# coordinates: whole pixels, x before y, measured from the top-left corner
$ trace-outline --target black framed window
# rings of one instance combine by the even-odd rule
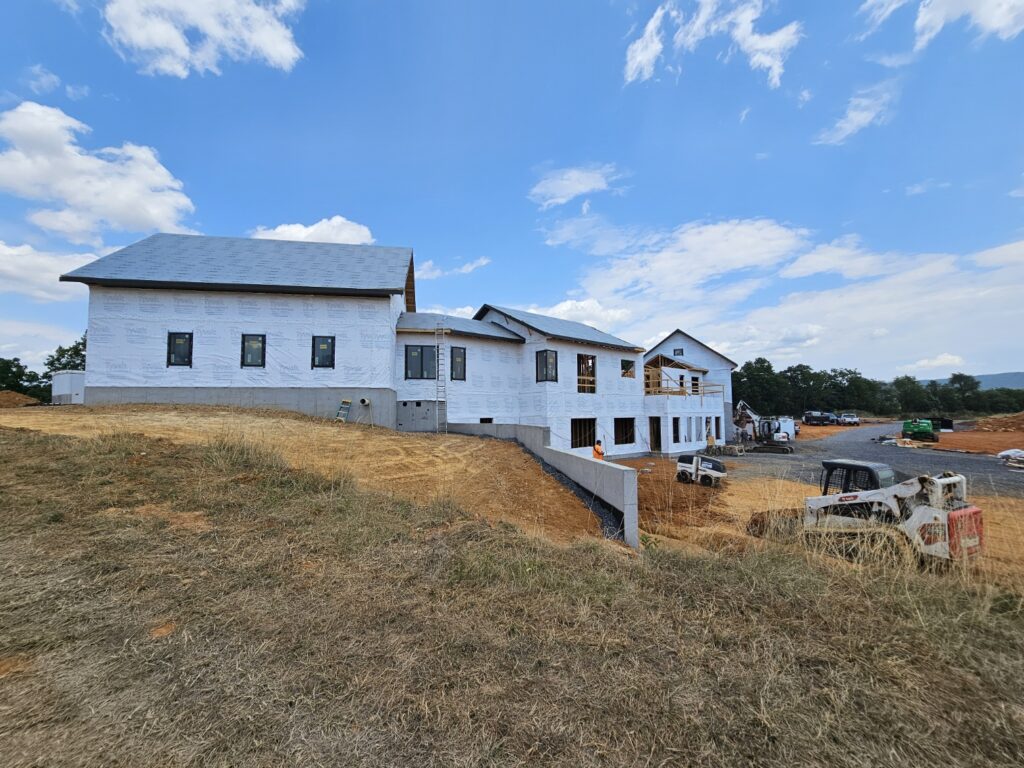
[[[577,354],[578,393],[596,393],[596,356],[584,354]]]
[[[450,348],[451,364],[451,380],[456,381],[466,381],[466,348],[453,346]]]
[[[673,351],[673,356],[676,357],[684,357],[684,349],[682,348],[675,348]]]
[[[621,377],[626,378],[635,378],[635,360],[622,359],[621,362]]]
[[[437,379],[436,345],[405,345],[405,379]]]
[[[241,344],[241,367],[257,367],[261,368],[265,367],[266,339],[266,334],[243,334]]]
[[[700,380],[699,376],[691,376],[691,394],[700,394],[701,389]]]
[[[329,368],[333,369],[335,366],[335,336],[312,336],[311,368]]]
[[[193,336],[193,332],[169,332],[167,340],[167,366],[183,366],[192,367]]]
[[[541,350],[536,353],[536,382],[558,382],[558,376],[557,351],[553,350]]]
[[[578,418],[576,419],[571,419],[570,431],[572,448],[577,448],[592,447],[596,442],[597,436],[596,423],[596,419],[592,418]]]
[[[672,437],[673,443],[680,443],[680,417],[673,417],[672,422]]]
[[[614,436],[615,444],[619,445],[635,443],[635,418],[614,418]]]

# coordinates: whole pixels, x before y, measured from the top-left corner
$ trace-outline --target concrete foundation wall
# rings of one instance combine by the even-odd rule
[[[142,403],[226,405],[277,409],[299,412],[318,417],[335,418],[341,400],[348,399],[353,402],[348,421],[355,423],[369,423],[394,429],[396,425],[396,396],[394,390],[379,388],[226,387],[109,387],[87,386],[85,390],[85,405]],[[366,406],[359,404],[363,397],[371,403]]]
[[[533,454],[618,511],[623,514],[623,532],[626,543],[633,548],[639,548],[637,473],[634,469],[557,449],[549,446],[551,431],[547,428],[523,425],[479,424],[449,424],[449,432],[515,440]]]

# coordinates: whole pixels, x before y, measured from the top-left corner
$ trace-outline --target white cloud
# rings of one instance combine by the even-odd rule
[[[352,244],[371,244],[375,242],[372,232],[367,226],[351,221],[340,215],[335,215],[329,218],[324,218],[310,225],[304,225],[300,223],[282,224],[272,228],[260,226],[252,232],[252,237],[259,239],[267,239]]]
[[[840,145],[858,132],[871,125],[882,125],[888,122],[891,117],[891,112],[898,98],[899,90],[895,81],[889,80],[858,91],[850,98],[844,115],[832,128],[822,131],[815,140],[816,144]]]
[[[915,51],[922,51],[946,26],[966,17],[970,26],[978,31],[982,37],[994,34],[1003,40],[1012,39],[1024,31],[1024,0],[922,0],[918,3],[915,24]],[[868,28],[864,36],[873,32],[901,7],[908,4],[912,0],[864,0],[859,12],[868,16]]]
[[[60,86],[61,82],[61,78],[40,64],[36,64],[28,68],[26,80],[29,87],[35,94],[45,94],[54,90]]]
[[[854,279],[882,275],[903,267],[904,261],[900,256],[892,254],[877,254],[864,249],[859,238],[855,235],[848,235],[827,243],[818,245],[808,252],[799,256],[780,271],[780,276],[787,278],[796,278],[831,272],[839,273],[843,278]]]
[[[629,45],[627,49],[624,71],[624,77],[627,84],[637,80],[645,81],[653,76],[655,66],[663,51],[663,42],[661,26],[664,17],[671,7],[671,3],[666,3],[658,6],[654,13],[645,26],[643,34]]]
[[[32,222],[75,243],[99,243],[98,231],[107,228],[131,232],[158,230],[177,232],[187,231],[181,220],[195,209],[192,202],[182,191],[183,184],[160,163],[154,148],[129,143],[92,151],[82,148],[77,141],[78,134],[88,133],[89,128],[59,109],[30,102],[24,102],[15,108],[0,114],[0,139],[10,146],[0,153],[0,189],[25,199],[53,203],[58,206],[35,211],[28,217]]]
[[[426,260],[417,266],[415,270],[415,277],[419,280],[427,280],[436,279],[444,275],[444,271],[435,264],[433,260]]]
[[[750,113],[751,109],[750,107],[746,107],[740,112],[739,121],[741,124],[745,122]]]
[[[564,204],[582,195],[608,190],[612,182],[622,177],[614,164],[603,164],[556,169],[545,173],[529,192],[529,199],[540,206],[541,210]]]
[[[237,61],[259,60],[272,67],[289,72],[303,55],[294,39],[287,20],[303,9],[306,0],[106,0],[103,15],[108,25],[106,36],[115,49],[138,63],[144,73],[187,77],[190,72],[219,74],[221,58]]]
[[[939,354],[934,357],[921,359],[913,363],[902,366],[902,370],[911,371],[921,369],[946,368],[950,368],[964,365],[965,361],[963,357],[948,352]]]
[[[464,318],[472,318],[476,312],[476,308],[472,306],[468,305],[460,307],[447,307],[437,305],[418,310],[425,313],[441,314]]]
[[[25,295],[40,301],[56,301],[84,297],[86,292],[84,286],[74,283],[62,283],[58,281],[60,275],[79,267],[95,258],[95,253],[60,254],[40,251],[29,245],[9,245],[0,239],[0,291]]]
[[[416,268],[415,275],[418,280],[427,280],[436,279],[445,276],[469,274],[491,263],[490,257],[481,257],[473,261],[460,265],[448,270],[444,270],[432,260],[427,260],[422,263]]]
[[[808,230],[768,219],[693,222],[668,230],[616,226],[594,215],[561,222],[547,237],[550,243],[584,250],[596,259],[562,302],[543,311],[559,311],[627,339],[650,341],[679,326],[740,362],[764,355],[780,366],[803,362],[818,367],[855,367],[872,376],[891,378],[908,364],[907,350],[932,361],[940,355],[963,356],[968,349],[975,370],[999,370],[1007,359],[1024,359],[1024,336],[992,333],[992,328],[1014,328],[1024,324],[1024,303],[1019,300],[1019,286],[1024,284],[1024,240],[965,256],[920,253],[898,254],[872,252],[854,234],[831,242],[816,242]],[[935,313],[935,291],[940,291],[945,306],[971,306],[970,313]],[[791,291],[787,278],[823,275],[804,290]],[[827,272],[843,275],[843,281],[828,281]],[[935,290],[920,291],[922,285],[933,286]]]
[[[81,337],[83,329],[70,329],[50,324],[0,319],[0,357],[9,358],[18,357],[25,365],[34,370],[41,371],[46,357],[51,354],[58,345],[69,345]]]
[[[585,299],[568,299],[550,306],[531,305],[524,308],[525,310],[563,319],[580,322],[598,329],[605,329],[611,326],[622,324],[630,319],[631,314],[628,308],[613,308],[604,306],[594,298]]]
[[[468,274],[478,269],[491,263],[490,257],[480,257],[472,261],[466,263],[451,270],[449,274]]]
[[[904,189],[907,196],[919,196],[935,190],[951,188],[951,182],[940,182],[933,179],[928,179],[917,183],[909,185]]]
[[[798,106],[802,108],[806,104],[813,99],[813,93],[808,89],[802,89],[798,95]]]
[[[75,85],[69,84],[65,86],[65,93],[68,98],[74,101],[78,101],[88,97],[90,90],[89,85]]]
[[[624,75],[626,84],[639,80],[643,81],[652,77],[663,52],[662,26],[666,16],[677,26],[672,40],[674,51],[693,52],[706,39],[720,35],[729,36],[732,45],[745,55],[751,69],[766,71],[770,88],[779,87],[787,58],[803,36],[802,23],[794,21],[770,33],[762,33],[755,29],[765,9],[765,0],[696,0],[696,8],[688,17],[671,1],[659,5],[645,27],[643,34],[628,46]]]
[[[1010,197],[1020,198],[1024,198],[1024,184],[1020,187],[1012,190],[1008,193]]]

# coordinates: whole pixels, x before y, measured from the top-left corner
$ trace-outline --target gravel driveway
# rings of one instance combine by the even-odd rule
[[[847,430],[819,440],[796,442],[796,454],[786,456],[763,454],[753,454],[728,460],[738,463],[744,472],[775,476],[783,476],[796,480],[817,484],[822,460],[828,458],[843,458],[882,462],[907,475],[936,474],[949,470],[963,474],[968,479],[969,493],[981,495],[1003,494],[1024,497],[1024,473],[1011,472],[995,457],[981,455],[956,453],[882,445],[872,440],[879,436],[899,432],[900,422],[883,425],[871,425]]]

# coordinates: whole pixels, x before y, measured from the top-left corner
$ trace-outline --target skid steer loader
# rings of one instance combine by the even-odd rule
[[[677,460],[677,481],[687,483],[699,483],[706,487],[716,486],[728,475],[724,463],[714,458],[698,454],[693,456],[680,456]]]
[[[983,523],[981,510],[967,502],[965,477],[948,472],[938,476],[923,475],[898,484],[890,466],[880,463],[846,460],[822,461],[821,496],[807,498],[803,510],[785,510],[756,513],[746,527],[752,535],[781,539],[801,539],[808,545],[818,545],[842,555],[871,555],[909,563],[915,560],[921,564],[970,560],[981,556],[983,545]]]

